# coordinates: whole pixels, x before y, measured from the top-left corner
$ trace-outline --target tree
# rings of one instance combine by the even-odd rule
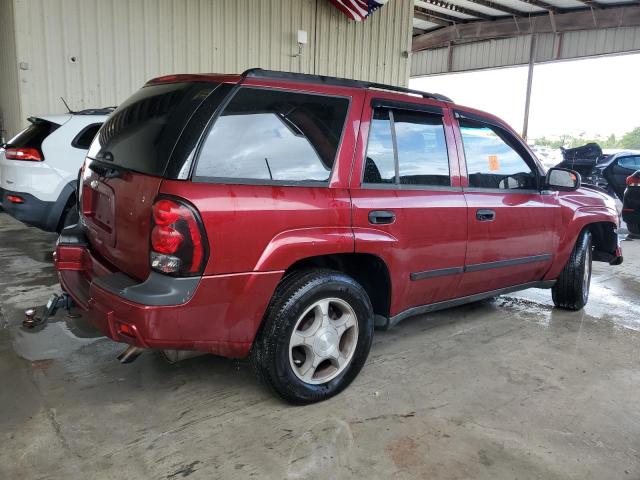
[[[613,133],[607,137],[597,136],[593,138],[589,137],[583,132],[576,136],[563,134],[556,139],[551,139],[544,137],[532,140],[531,144],[542,146],[547,146],[553,148],[561,148],[559,147],[571,148],[591,143],[595,143],[600,144],[601,148],[634,149],[640,150],[640,127],[638,127],[618,138]]]
[[[621,139],[618,143],[618,148],[631,149],[640,149],[640,127],[637,127],[631,131],[624,134]]]

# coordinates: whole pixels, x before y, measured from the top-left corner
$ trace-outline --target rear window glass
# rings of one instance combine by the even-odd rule
[[[88,153],[89,157],[97,160],[106,161],[133,171],[156,176],[163,176],[166,170],[174,148],[180,136],[191,117],[200,105],[219,84],[197,82],[150,85],[142,88],[116,109],[102,127],[92,143]]]
[[[25,129],[19,133],[9,141],[7,145],[16,148],[35,148],[39,150],[44,139],[56,130],[60,125],[52,122],[38,119],[36,119]]]
[[[328,182],[339,145],[350,101],[341,97],[253,88],[243,88],[233,98],[216,121],[202,147],[196,169],[196,176],[207,179],[253,183],[265,183]]]

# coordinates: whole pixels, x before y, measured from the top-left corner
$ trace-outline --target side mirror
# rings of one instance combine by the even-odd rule
[[[578,189],[581,184],[581,177],[579,173],[572,170],[560,168],[551,168],[547,173],[545,181],[545,188],[550,190],[571,191]]]

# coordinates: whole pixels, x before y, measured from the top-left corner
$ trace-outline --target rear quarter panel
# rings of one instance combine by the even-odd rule
[[[258,271],[284,270],[299,259],[315,255],[353,251],[353,241],[350,226],[350,200],[348,190],[340,188],[251,185],[234,185],[164,181],[160,192],[188,199],[200,213],[205,228],[209,246],[209,258],[204,274],[208,275]]]

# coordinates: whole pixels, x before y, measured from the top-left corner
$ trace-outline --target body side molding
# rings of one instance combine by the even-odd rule
[[[472,295],[410,308],[394,316],[387,319],[386,326],[382,321],[382,317],[378,316],[376,326],[378,329],[387,330],[396,325],[401,321],[409,317],[422,314],[459,306],[500,295],[514,292],[530,288],[550,288],[555,284],[555,280],[536,281]]]
[[[447,275],[453,275],[462,273],[479,271],[496,268],[501,268],[525,264],[547,261],[553,258],[553,254],[543,254],[540,255],[516,258],[491,262],[468,265],[463,267],[454,267],[416,272],[410,273],[410,277],[413,281]]]

